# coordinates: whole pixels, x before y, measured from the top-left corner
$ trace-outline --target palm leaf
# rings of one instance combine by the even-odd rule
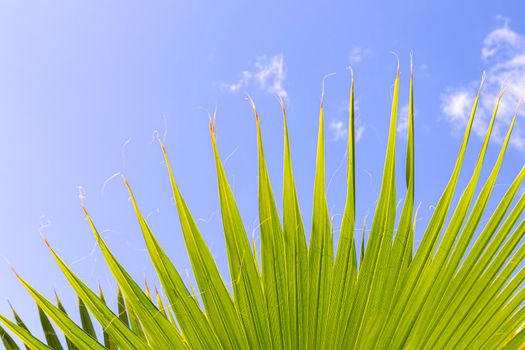
[[[83,283],[63,261],[56,253],[46,240],[47,246],[67,279],[72,287],[97,319],[101,325],[108,333],[117,344],[120,347],[127,349],[146,349],[150,347],[134,332],[130,331],[128,327],[120,321],[119,317],[112,312],[100,298]]]
[[[308,288],[309,292],[308,343],[308,348],[317,348],[321,345],[322,341],[321,337],[326,323],[325,319],[328,312],[330,292],[330,283],[333,265],[333,246],[331,226],[325,191],[324,131],[324,82],[323,84],[323,91],[320,105],[316,165],[316,172],[314,184],[314,201],[312,219],[312,227],[308,258],[309,278]]]
[[[131,277],[120,263],[116,259],[110,251],[92,221],[85,207],[83,207],[87,219],[109,267],[117,281],[123,290],[125,299],[135,313],[143,328],[149,343],[156,348],[163,348],[184,349],[184,340],[176,327],[158,311],[156,307],[148,297]]]
[[[266,309],[261,281],[246,232],[230,186],[220,158],[213,125],[210,124],[212,143],[215,159],[218,182],[219,197],[231,276],[235,306],[238,314],[240,315],[247,340],[251,348],[267,348],[274,342],[278,348],[282,343],[281,336],[273,331],[269,333],[270,323],[276,319],[271,319],[274,312]],[[267,252],[262,251],[262,270],[264,275],[266,256]],[[275,285],[268,285],[264,288],[274,289]],[[279,304],[272,304],[273,309]],[[271,328],[275,330],[275,325]]]
[[[2,343],[3,343],[6,350],[18,350],[19,348],[15,341],[12,338],[3,327],[0,326],[0,338],[2,339]]]
[[[58,350],[63,348],[47,316],[45,315],[49,315],[57,325],[74,345],[80,349],[104,349],[104,347],[98,343],[91,333],[90,334],[78,326],[60,308],[55,306],[48,300],[39,293],[28,283],[18,275],[19,280],[28,291],[37,303],[46,340],[49,347]]]
[[[115,257],[97,230],[83,203],[86,217],[111,272],[117,282],[116,311],[110,309],[101,290],[96,294],[78,277],[45,241],[61,270],[78,296],[81,328],[70,318],[58,298],[56,307],[19,275],[19,280],[36,302],[47,344],[33,336],[13,308],[14,321],[0,315],[0,337],[8,350],[19,348],[7,331],[17,336],[28,349],[63,349],[54,325],[64,333],[68,350],[89,349],[417,349],[516,349],[525,346],[525,242],[525,193],[518,195],[525,178],[525,165],[521,169],[491,212],[487,210],[494,199],[493,194],[517,120],[518,109],[485,180],[483,172],[503,93],[498,96],[477,160],[464,188],[458,188],[460,174],[465,171],[465,160],[484,78],[476,95],[451,176],[424,231],[420,244],[414,248],[417,210],[414,214],[415,190],[414,80],[411,66],[410,77],[403,209],[397,210],[396,162],[398,105],[401,79],[399,66],[395,78],[382,183],[369,234],[365,237],[366,217],[363,225],[359,260],[355,239],[357,198],[356,177],[355,86],[352,72],[348,121],[346,197],[337,249],[334,257],[333,226],[329,215],[325,185],[325,131],[324,86],[320,105],[311,233],[308,247],[294,179],[287,117],[282,99],[284,142],[282,222],[271,183],[264,151],[260,117],[252,102],[256,125],[258,165],[258,196],[261,243],[250,242],[219,154],[214,121],[210,120],[211,141],[217,174],[218,191],[231,281],[225,281],[179,189],[164,144],[160,141],[186,246],[198,288],[186,284],[146,221],[128,182],[124,179],[150,258],[163,288],[152,295],[147,284],[143,290]],[[94,320],[102,327],[104,345],[97,343]]]
[[[284,131],[284,155],[283,196],[283,231],[285,243],[285,248],[286,266],[288,278],[287,284],[290,325],[291,340],[290,347],[293,349],[305,349],[307,345],[308,335],[307,329],[308,321],[308,295],[306,292],[308,289],[308,253],[304,227],[299,206],[293,172],[286,114],[283,101],[281,99],[281,106],[283,115]]]
[[[347,191],[345,207],[341,224],[340,235],[331,286],[330,305],[328,316],[327,325],[323,338],[325,348],[332,348],[339,345],[339,339],[330,335],[333,331],[337,335],[341,333],[343,321],[349,319],[351,309],[343,306],[352,303],[354,293],[357,274],[357,257],[354,234],[355,226],[355,127],[355,94],[354,77],[352,72],[352,77],[350,93],[348,139],[347,152],[348,166],[346,182],[347,184]]]
[[[117,346],[116,345],[113,341],[108,333],[103,328],[103,332],[104,346],[108,349],[113,350],[117,350]],[[99,295],[102,302],[107,305],[106,302],[104,294],[101,287],[99,285]]]
[[[272,337],[272,346],[279,348],[290,348],[289,317],[288,294],[286,293],[287,279],[288,278],[285,263],[285,245],[283,233],[278,212],[265,162],[260,121],[259,116],[252,101],[251,101],[255,116],[257,129],[258,150],[259,162],[259,207],[261,240],[262,262],[262,278],[266,299],[267,308],[270,324],[270,334]]]
[[[6,317],[0,314],[0,321],[10,330],[21,340],[22,340],[28,349],[35,350],[40,350],[53,349],[48,346],[35,337],[25,328],[13,322]]]
[[[47,316],[44,312],[39,306],[38,310],[41,323],[45,338],[48,345],[52,348],[58,350],[62,350],[63,348],[52,325]]]
[[[240,316],[237,312],[232,299],[221,277],[217,267],[209,250],[180,192],[174,177],[172,169],[162,144],[164,154],[175,201],[177,205],[179,217],[187,248],[195,275],[207,314],[214,329],[223,347],[244,347],[248,346],[245,332],[241,322]],[[213,130],[211,126],[209,130]]]
[[[211,348],[215,348],[219,347],[219,341],[211,325],[204,314],[200,309],[198,303],[191,295],[187,289],[180,275],[165,252],[160,246],[139,209],[136,201],[128,182],[124,179],[127,188],[131,199],[152,260],[172,306],[179,323],[185,336],[194,347]],[[162,306],[162,302],[158,302],[159,310]],[[161,313],[166,317],[166,313],[161,309]]]

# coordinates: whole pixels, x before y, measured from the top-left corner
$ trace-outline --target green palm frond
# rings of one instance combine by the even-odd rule
[[[258,155],[258,179],[259,216],[261,235],[260,262],[255,242],[250,242],[219,154],[214,122],[210,119],[210,134],[216,169],[219,199],[231,281],[225,281],[183,197],[163,143],[159,141],[166,165],[185,243],[199,291],[184,282],[179,272],[156,238],[142,213],[128,181],[124,178],[146,247],[162,287],[153,294],[136,282],[114,256],[100,234],[83,203],[84,212],[108,266],[118,285],[116,311],[110,310],[101,289],[97,294],[87,286],[45,241],[61,270],[78,296],[79,325],[68,315],[57,296],[54,304],[21,277],[16,275],[37,304],[46,341],[34,337],[13,308],[15,322],[0,314],[0,335],[6,349],[20,349],[9,333],[13,334],[29,349],[393,349],[520,349],[525,345],[525,292],[524,285],[525,235],[525,193],[517,198],[525,176],[525,165],[519,172],[491,214],[487,210],[511,137],[518,113],[514,115],[497,157],[486,179],[482,179],[482,171],[487,165],[485,160],[503,93],[498,96],[479,155],[465,188],[458,188],[460,174],[468,170],[463,168],[483,81],[475,98],[453,171],[418,246],[413,245],[417,213],[415,209],[414,88],[412,71],[410,77],[404,200],[401,210],[397,209],[396,162],[398,103],[401,77],[399,67],[395,78],[382,183],[366,246],[364,234],[360,248],[356,246],[356,190],[355,81],[352,73],[350,93],[346,183],[347,190],[339,240],[335,248],[325,189],[324,102],[320,103],[312,220],[309,245],[299,205],[292,164],[286,112],[281,100],[284,128],[284,167],[281,217],[267,170],[259,114],[250,98],[255,118]],[[97,337],[97,325],[103,330]]]

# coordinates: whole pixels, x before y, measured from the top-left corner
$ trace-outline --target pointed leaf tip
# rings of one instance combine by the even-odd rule
[[[524,100],[525,99],[521,98],[520,99],[517,104],[515,111],[515,115],[518,115],[519,113]]]
[[[396,52],[392,51],[391,50],[391,54],[392,54],[396,57],[397,63],[397,67],[396,72],[397,70],[397,76],[401,75],[400,74],[400,61],[399,56]]]
[[[352,66],[350,64],[346,69],[350,72],[352,79],[353,81],[354,75],[354,71]]]
[[[329,73],[325,75],[322,80],[322,85],[321,102],[321,107],[322,107],[324,102],[325,88],[325,80],[329,77],[334,76],[337,74],[335,73]]]
[[[209,124],[210,134],[211,134],[213,139],[215,138],[215,127],[216,121],[217,109],[216,107],[213,113],[213,117],[208,111],[209,120]]]
[[[278,94],[276,95],[280,105],[282,112],[285,113],[285,103],[283,97],[280,95]]]
[[[259,121],[259,116],[254,102],[251,96],[249,95],[247,95],[247,100],[249,101],[253,111],[256,121]]]
[[[481,91],[486,79],[486,71],[483,71],[482,74],[482,76],[480,84],[478,90],[478,95],[480,92]]]
[[[509,88],[509,84],[507,82],[501,89],[498,95],[497,101],[498,105],[499,103],[508,89]]]
[[[413,77],[413,68],[414,54],[412,50],[410,53],[410,78],[412,81]]]
[[[209,130],[212,137],[213,139],[215,135],[215,126],[213,121],[210,117],[209,124]]]

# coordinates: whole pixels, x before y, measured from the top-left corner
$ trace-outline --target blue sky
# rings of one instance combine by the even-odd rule
[[[2,222],[0,255],[49,298],[56,289],[69,309],[75,305],[74,297],[39,236],[41,230],[63,257],[94,288],[99,282],[109,295],[115,288],[79,207],[78,186],[82,186],[90,213],[115,254],[139,281],[147,277],[152,285],[156,280],[124,187],[118,178],[105,181],[118,172],[125,173],[150,224],[178,267],[192,278],[160,148],[151,140],[156,133],[165,139],[180,187],[226,277],[228,273],[219,212],[214,166],[208,132],[208,111],[217,108],[217,134],[219,147],[247,229],[257,240],[257,173],[255,123],[246,96],[252,95],[260,112],[271,180],[280,198],[282,163],[282,120],[275,94],[286,96],[295,173],[305,224],[309,227],[314,170],[318,109],[323,75],[337,73],[326,80],[327,170],[329,207],[337,229],[343,208],[348,95],[350,76],[345,67],[351,64],[355,72],[359,139],[357,147],[358,222],[372,213],[379,189],[396,61],[392,51],[400,56],[402,77],[399,134],[399,195],[403,195],[402,176],[405,140],[403,123],[408,95],[409,52],[414,52],[416,128],[416,201],[421,203],[419,227],[424,226],[452,169],[465,120],[483,71],[488,75],[466,165],[471,170],[495,99],[502,86],[509,85],[495,129],[495,139],[488,153],[488,171],[518,100],[525,92],[525,4],[515,1],[444,1],[351,2],[331,1],[296,3],[272,2],[147,2],[42,2],[8,1],[0,3],[0,217]],[[0,312],[8,313],[8,299],[31,325],[37,322],[34,304],[5,265],[0,264]],[[523,164],[525,148],[525,122],[520,118],[494,196],[498,198]]]

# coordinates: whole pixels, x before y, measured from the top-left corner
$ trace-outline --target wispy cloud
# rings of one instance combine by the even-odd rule
[[[332,120],[329,125],[332,135],[331,142],[335,142],[347,140],[348,135],[348,131],[347,124],[342,120]],[[362,139],[362,137],[365,131],[365,126],[361,123],[359,119],[355,119],[355,141],[358,142]]]
[[[252,70],[245,70],[241,73],[241,77],[236,83],[222,83],[221,86],[231,92],[236,92],[249,86],[254,85],[266,92],[279,95],[284,98],[289,97],[284,87],[284,83],[286,76],[286,71],[284,63],[284,59],[282,53],[271,57],[262,56],[257,59]]]
[[[372,50],[369,48],[363,48],[359,46],[355,46],[350,52],[349,57],[350,63],[353,64],[357,64],[361,62],[372,54]]]
[[[335,142],[346,139],[348,132],[348,130],[345,124],[342,120],[332,120],[329,126],[332,131],[333,135],[331,141]]]
[[[512,29],[507,18],[498,16],[499,25],[484,38],[481,49],[481,60],[486,69],[487,76],[473,129],[477,135],[483,138],[498,95],[503,87],[507,87],[505,95],[500,106],[497,119],[493,130],[495,140],[501,142],[507,130],[511,120],[515,112],[515,108],[519,100],[525,97],[525,34],[520,34]],[[441,104],[443,113],[454,129],[464,126],[468,120],[470,110],[475,97],[477,87],[480,82],[471,82],[462,86],[450,88],[441,96]],[[525,152],[525,128],[520,124],[515,127],[511,141],[512,146]],[[522,108],[521,115],[525,114]]]
[[[330,139],[331,142],[346,141],[348,138],[348,124],[349,104],[349,100],[345,99],[340,103],[336,113],[336,117],[330,121],[328,127],[332,135]],[[354,111],[355,115],[354,120],[354,132],[355,142],[359,142],[362,138],[368,126],[365,124],[360,116],[360,107],[359,100],[357,97],[354,102]]]
[[[407,104],[403,106],[400,110],[398,114],[398,119],[397,132],[401,134],[405,134],[407,129],[408,129],[408,119],[409,105],[407,102]]]
[[[356,125],[355,136],[356,142],[359,142],[364,134],[365,130],[365,126],[359,122],[358,122],[359,120],[358,119]]]

